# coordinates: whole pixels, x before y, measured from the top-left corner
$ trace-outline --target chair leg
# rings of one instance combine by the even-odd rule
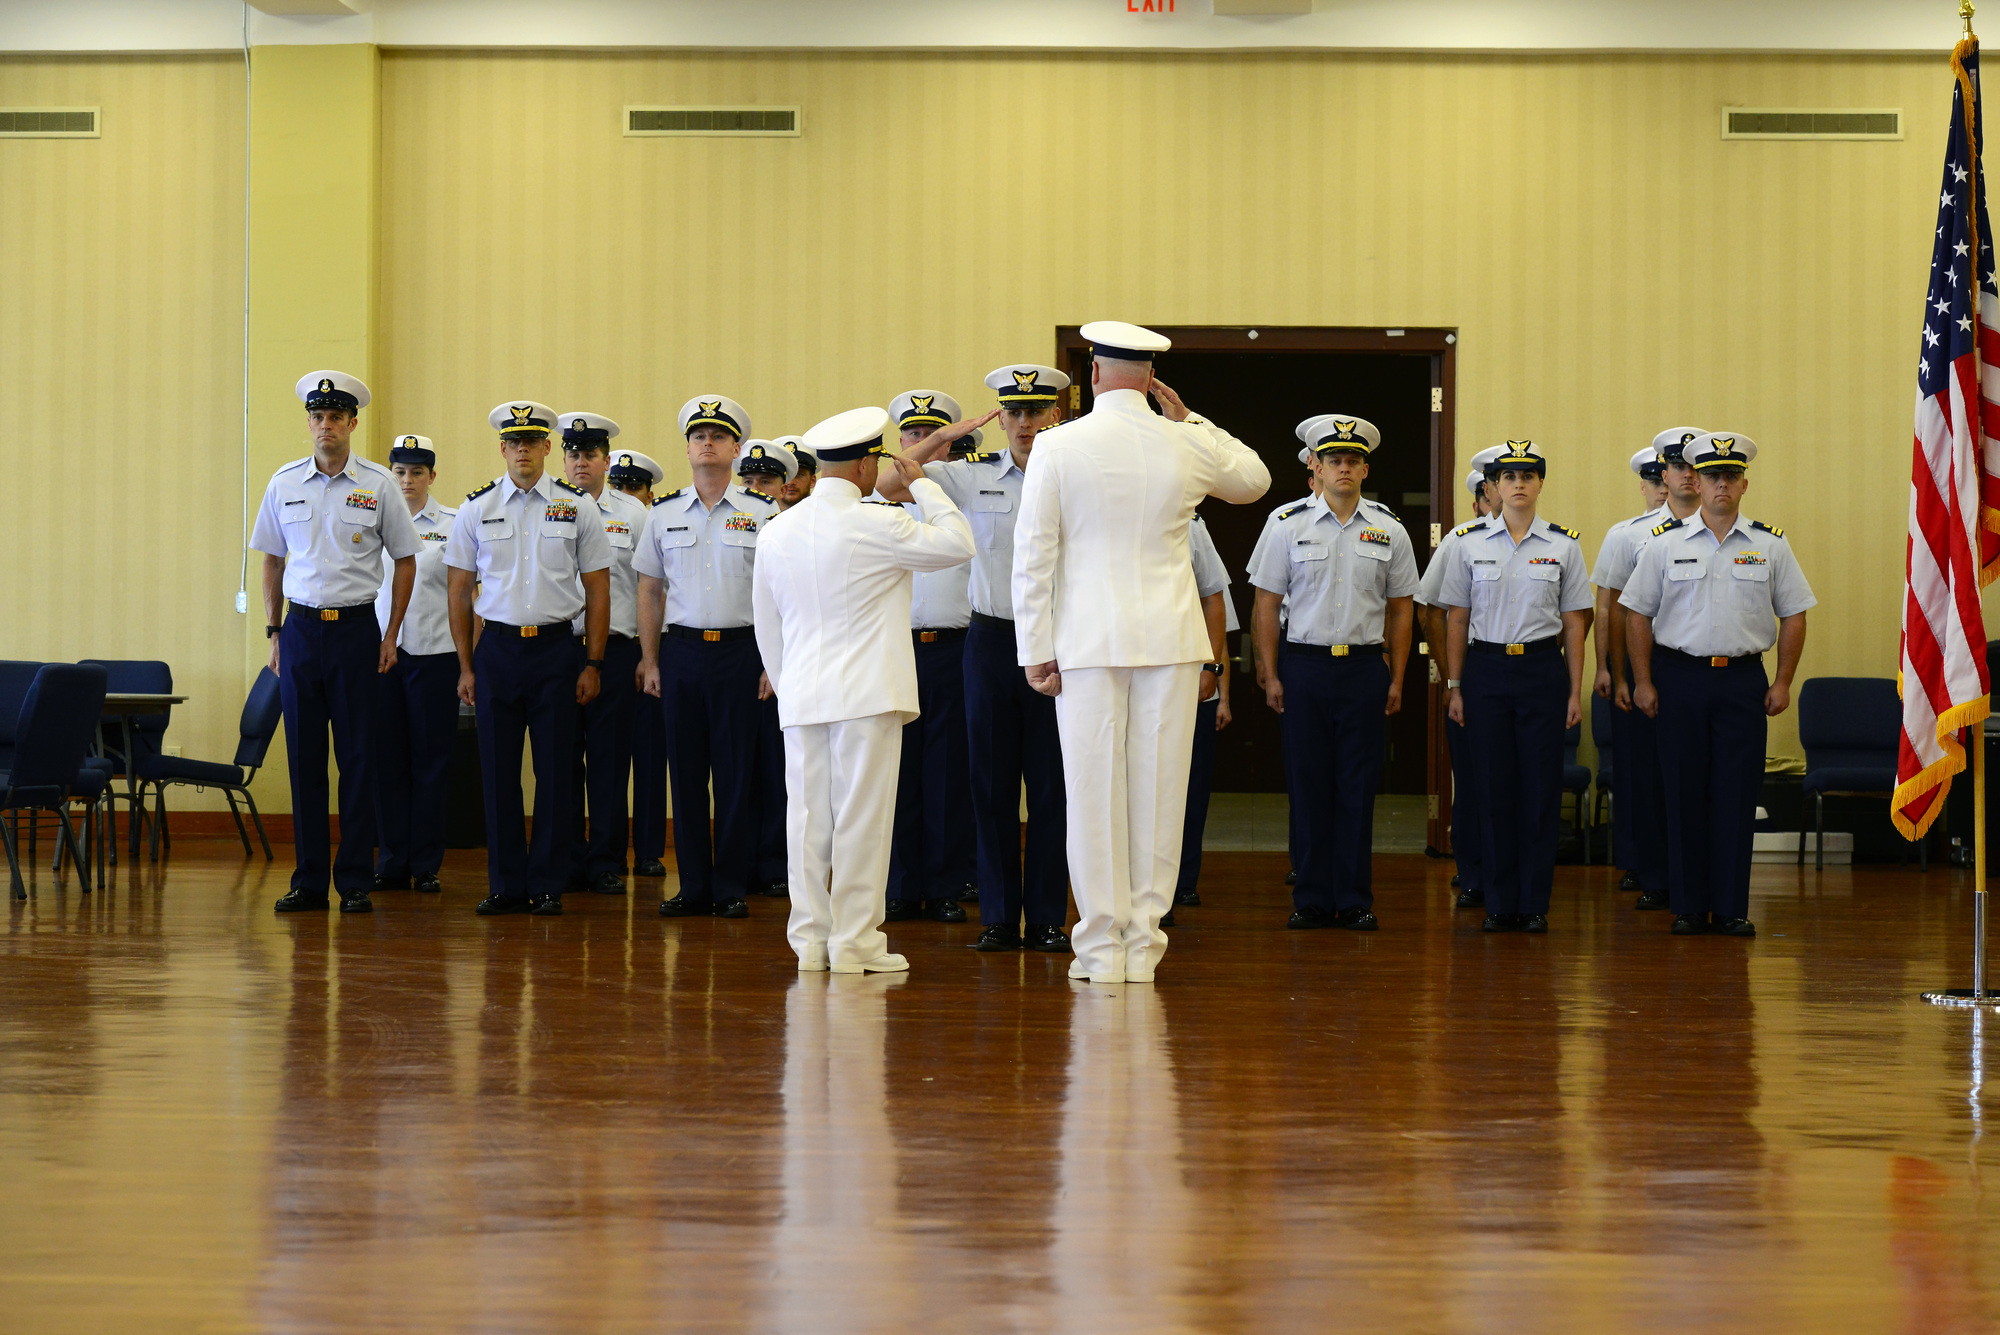
[[[20,873],[17,847],[19,835],[17,821],[11,820],[0,824],[0,843],[4,843],[9,868],[12,893],[15,899],[24,900],[28,897],[25,885]]]
[[[273,860],[273,854],[253,798],[246,786],[241,791],[258,834],[267,862]]]
[[[158,810],[159,818],[159,834],[162,853],[171,853],[171,830],[164,799],[165,783],[157,785],[159,792]]]
[[[1797,866],[1802,868],[1805,860],[1807,836],[1803,814],[1801,812],[1798,843]]]
[[[162,827],[164,820],[164,795],[166,784],[161,783],[154,785],[154,797],[155,805],[148,828],[149,844],[149,859],[157,864],[160,859]]]
[[[238,808],[236,804],[233,791],[225,788],[223,791],[244,849],[246,857],[251,854],[252,850],[247,831]]]
[[[1815,793],[1815,870],[1823,870],[1824,864],[1824,793]]]
[[[72,865],[76,868],[82,892],[88,893],[87,865],[81,851],[66,802],[58,804],[55,809],[59,824],[58,838],[69,847]]]

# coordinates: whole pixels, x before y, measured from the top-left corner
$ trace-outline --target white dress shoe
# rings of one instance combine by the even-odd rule
[[[1155,981],[1155,973],[1152,969],[1140,970],[1128,970],[1123,980],[1128,983],[1137,983],[1150,984]]]
[[[1084,980],[1094,984],[1124,983],[1127,979],[1123,971],[1112,973],[1091,973],[1081,960],[1074,960],[1067,969],[1069,979]]]
[[[908,965],[906,958],[898,954],[886,953],[871,960],[854,963],[836,963],[831,965],[831,971],[835,973],[851,974],[866,973],[890,973],[907,971]]]
[[[826,972],[830,969],[826,944],[816,943],[807,947],[806,954],[799,960],[798,969],[802,972]]]

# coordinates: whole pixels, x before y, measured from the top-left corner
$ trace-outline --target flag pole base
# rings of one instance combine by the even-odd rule
[[[1989,991],[1983,995],[1975,995],[1974,990],[1967,988],[1925,992],[1921,994],[1923,1001],[1936,1006],[1963,1009],[2000,1009],[2000,995]]]

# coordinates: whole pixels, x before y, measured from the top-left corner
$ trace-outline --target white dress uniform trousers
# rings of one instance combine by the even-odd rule
[[[919,713],[918,686],[910,631],[911,571],[943,570],[972,558],[971,528],[940,487],[924,478],[912,484],[922,523],[895,504],[864,502],[853,483],[829,476],[810,496],[764,525],[752,586],[757,644],[777,698],[786,751],[788,875],[792,905],[787,935],[802,967],[855,971],[888,953],[880,925],[884,912],[902,726]]]
[[[1205,495],[1247,504],[1269,489],[1270,473],[1254,451],[1196,416],[1178,424],[1154,413],[1136,389],[1099,394],[1089,415],[1042,433],[1022,493],[1012,584],[1019,664],[1058,663],[1063,678],[1057,708],[1068,794],[1068,854],[1079,920],[1072,933],[1072,975],[1098,981],[1149,981],[1167,942],[1157,923],[1170,906],[1178,869],[1200,666],[1211,655],[1188,544],[1189,523]]]

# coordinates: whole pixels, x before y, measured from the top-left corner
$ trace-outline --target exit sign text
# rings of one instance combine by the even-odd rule
[[[1134,14],[1163,14],[1175,12],[1176,0],[1126,0],[1127,12]]]

